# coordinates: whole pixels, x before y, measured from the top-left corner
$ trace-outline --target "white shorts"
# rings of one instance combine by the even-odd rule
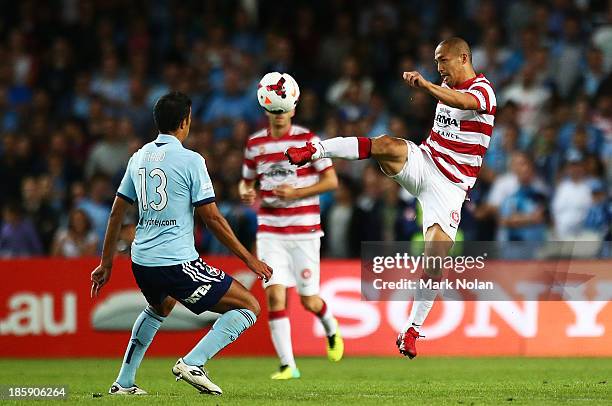
[[[266,263],[273,269],[273,274],[269,281],[263,283],[264,288],[273,285],[277,284],[289,287],[295,286],[300,296],[310,296],[319,294],[320,272],[320,238],[316,238],[301,240],[286,240],[270,238],[257,238],[257,250],[259,259]]]
[[[428,228],[437,223],[454,242],[460,221],[461,209],[467,193],[460,187],[446,178],[438,169],[429,154],[410,141],[406,141],[408,148],[408,155],[406,163],[399,173],[393,176],[386,174],[420,201],[423,212],[423,236]]]

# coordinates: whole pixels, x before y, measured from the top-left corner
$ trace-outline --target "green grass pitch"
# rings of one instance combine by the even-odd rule
[[[517,358],[430,358],[423,356],[411,361],[401,358],[347,358],[334,365],[323,358],[300,358],[297,363],[302,373],[302,379],[289,381],[271,381],[268,376],[278,366],[274,358],[221,358],[210,361],[207,366],[213,380],[225,390],[222,396],[201,395],[185,382],[175,382],[171,369],[175,359],[159,358],[144,359],[136,382],[150,394],[143,397],[120,398],[105,394],[116,375],[120,359],[45,360],[0,360],[0,384],[31,385],[68,384],[70,393],[68,401],[39,401],[34,404],[73,404],[165,405],[174,404],[243,405],[319,405],[323,404],[378,405],[386,404],[435,405],[440,404],[453,405],[578,404],[612,404],[612,359],[582,358],[553,359]],[[0,404],[24,405],[23,401],[0,400]],[[102,393],[103,397],[93,397],[93,393]]]

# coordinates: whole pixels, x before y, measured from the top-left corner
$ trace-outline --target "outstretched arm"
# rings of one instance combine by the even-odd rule
[[[129,202],[119,197],[115,197],[108,222],[107,228],[104,240],[103,250],[100,265],[98,265],[91,275],[92,284],[90,293],[92,297],[97,296],[101,288],[110,280],[113,260],[116,249],[116,245],[119,234],[125,213],[130,205]]]
[[[452,107],[464,110],[477,110],[480,108],[477,98],[473,95],[437,85],[425,79],[419,72],[412,71],[410,72],[404,72],[403,77],[406,82],[411,86],[417,88],[421,88],[446,105]]]

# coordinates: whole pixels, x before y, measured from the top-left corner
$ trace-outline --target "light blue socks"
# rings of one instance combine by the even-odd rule
[[[146,351],[160,327],[165,317],[160,316],[149,306],[141,313],[134,324],[132,331],[131,339],[125,354],[122,366],[116,382],[125,388],[132,387],[135,383],[135,377],[137,369],[140,365]]]
[[[183,359],[186,364],[194,366],[202,366],[219,351],[238,338],[238,336],[255,323],[256,319],[256,315],[251,311],[247,309],[234,309],[223,314],[214,324],[211,329],[200,341]]]

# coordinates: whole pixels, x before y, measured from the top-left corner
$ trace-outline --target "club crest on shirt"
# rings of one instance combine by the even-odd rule
[[[303,271],[302,269],[301,275],[302,279],[309,279],[312,275],[312,273],[310,269],[304,269]]]
[[[453,210],[450,212],[450,216],[453,223],[458,225],[460,220],[460,215],[458,211],[457,210]]]

